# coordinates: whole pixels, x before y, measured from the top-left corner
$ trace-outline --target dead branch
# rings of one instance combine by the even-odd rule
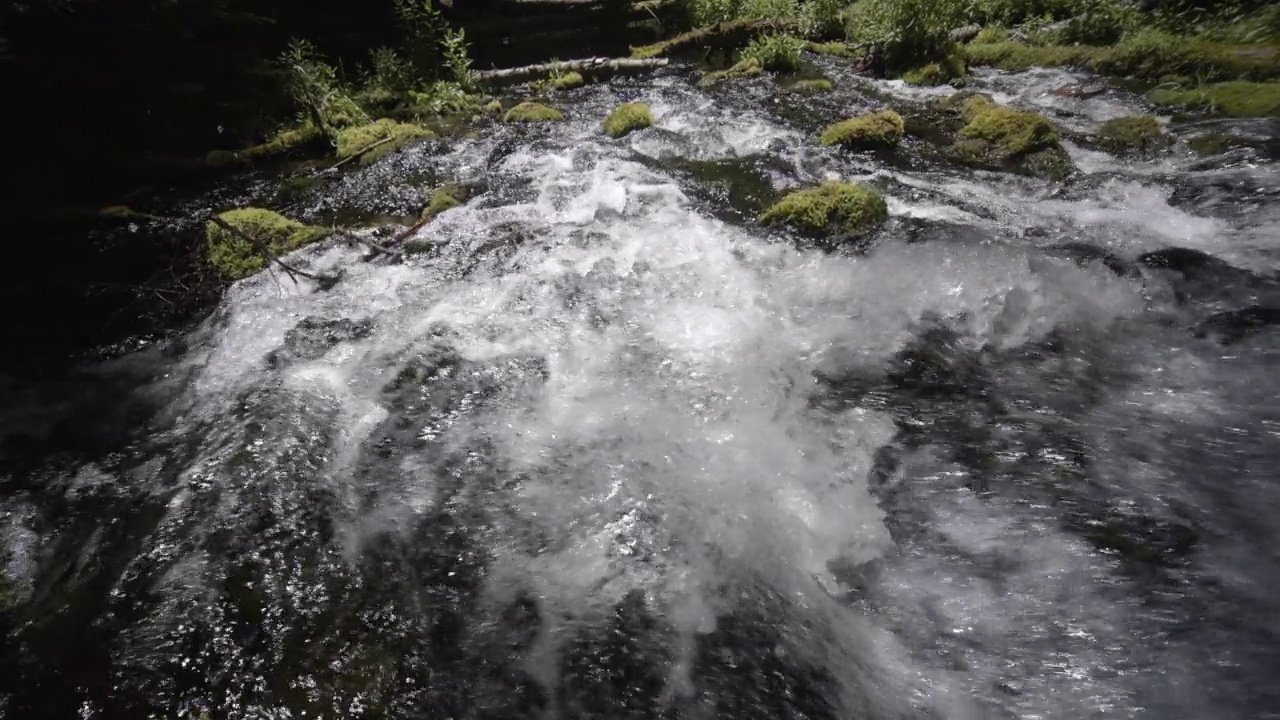
[[[358,150],[350,156],[343,159],[322,171],[321,174],[328,173],[332,173],[359,159],[369,152],[396,139],[394,136],[388,136],[372,143]]]
[[[511,83],[544,78],[558,72],[578,72],[585,75],[606,73],[637,72],[649,71],[666,66],[669,61],[664,58],[616,58],[595,57],[584,59],[546,63],[506,69],[471,72],[471,79],[477,82],[499,83],[506,82]]]

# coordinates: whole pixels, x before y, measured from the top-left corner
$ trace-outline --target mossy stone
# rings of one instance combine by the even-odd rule
[[[507,111],[504,117],[504,122],[513,123],[556,122],[565,120],[565,116],[561,111],[536,102],[523,102]]]
[[[1005,155],[1013,156],[1059,145],[1059,136],[1054,126],[1044,117],[1035,113],[997,106],[980,107],[985,101],[971,100],[965,106],[965,115],[968,122],[959,132],[963,138],[985,141],[994,145]]]
[[[623,137],[633,131],[651,126],[655,123],[652,113],[647,104],[640,102],[622,103],[612,110],[604,122],[603,129],[606,134],[615,138]]]
[[[1153,151],[1162,146],[1168,144],[1168,137],[1157,119],[1149,115],[1115,118],[1102,124],[1093,139],[1100,146],[1114,153],[1144,153]]]
[[[1263,83],[1244,81],[1235,81],[1207,85],[1192,89],[1169,89],[1161,88],[1151,91],[1147,97],[1156,106],[1182,106],[1231,117],[1280,117],[1280,82]]]
[[[500,100],[494,99],[485,105],[483,109],[486,114],[499,114],[503,112],[503,106]]]
[[[468,194],[467,189],[461,185],[451,184],[436,189],[432,192],[427,205],[422,214],[422,219],[430,219],[450,209],[461,206],[467,198]]]
[[[921,86],[936,86],[946,84],[964,77],[968,73],[963,57],[957,52],[939,61],[914,68],[903,73],[902,78],[907,84]]]
[[[220,214],[218,218],[252,240],[252,244],[241,235],[227,231],[213,222],[207,222],[205,232],[210,262],[226,279],[237,280],[259,272],[267,265],[268,258],[261,248],[266,247],[278,256],[323,238],[329,232],[324,228],[308,226],[265,209],[248,207],[231,210]]]
[[[567,90],[583,86],[585,83],[585,78],[580,72],[572,71],[563,74],[548,81],[548,88],[554,90]]]
[[[755,77],[763,74],[765,69],[759,60],[755,58],[748,58],[740,61],[728,69],[709,73],[700,80],[700,84],[705,86],[728,79]]]
[[[878,192],[865,185],[840,182],[825,182],[815,188],[801,190],[790,193],[764,212],[758,221],[765,226],[785,226],[801,234],[813,237],[829,237],[834,235],[862,233],[877,226],[888,218],[887,204]]]
[[[786,86],[789,91],[809,94],[816,94],[830,92],[834,89],[834,85],[831,80],[824,78],[818,78],[814,79],[804,79],[793,82]]]
[[[827,146],[837,145],[854,150],[892,149],[900,143],[904,134],[904,122],[901,116],[893,110],[884,109],[876,111],[857,117],[836,123],[826,128],[820,136],[820,142]]]
[[[360,159],[361,164],[370,164],[412,140],[433,138],[437,135],[429,129],[417,125],[384,118],[371,123],[347,128],[338,132],[336,139],[336,154],[339,159],[349,158],[372,145],[385,140],[383,144],[363,154]]]

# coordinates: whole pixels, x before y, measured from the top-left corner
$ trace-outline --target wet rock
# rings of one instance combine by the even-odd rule
[[[826,182],[814,188],[793,192],[765,211],[759,218],[760,224],[785,226],[803,235],[828,238],[861,234],[883,223],[888,217],[887,205],[878,192],[868,186],[841,182]]]
[[[267,358],[268,364],[273,367],[287,366],[299,361],[310,361],[320,358],[331,349],[342,343],[365,339],[371,335],[375,326],[372,319],[353,320],[344,318],[335,320],[308,317],[286,333],[284,344],[281,348],[269,354]]]
[[[1224,345],[1234,344],[1243,340],[1266,328],[1280,324],[1280,307],[1268,307],[1255,305],[1250,307],[1218,313],[1199,324],[1195,331],[1196,337],[1209,338]]]
[[[860,116],[833,124],[824,130],[820,137],[820,142],[825,146],[839,145],[847,149],[860,150],[891,149],[896,147],[901,141],[904,134],[904,122],[902,117],[892,110],[885,109],[876,111]]]
[[[1141,273],[1136,265],[1102,248],[1083,242],[1068,242],[1055,245],[1047,248],[1048,252],[1071,260],[1081,266],[1086,266],[1094,262],[1100,262],[1118,276],[1135,278],[1140,277]]]
[[[522,123],[555,122],[562,121],[566,118],[561,111],[539,103],[531,102],[524,102],[507,111],[503,118],[505,123]]]
[[[603,129],[606,134],[614,138],[620,138],[634,131],[652,126],[655,122],[652,113],[647,104],[640,102],[623,103],[613,109],[604,122]]]
[[[1137,263],[1149,268],[1170,270],[1187,275],[1227,272],[1235,269],[1230,264],[1206,252],[1190,248],[1170,247],[1140,255]]]
[[[1172,140],[1164,131],[1163,126],[1155,117],[1147,115],[1116,118],[1103,123],[1092,138],[1095,143],[1111,152],[1119,154],[1147,154],[1170,144]]]
[[[1079,99],[1088,99],[1102,94],[1107,91],[1107,86],[1100,84],[1069,84],[1053,89],[1050,94],[1060,97]]]
[[[1038,114],[995,105],[982,95],[962,93],[934,105],[956,115],[964,122],[947,152],[954,161],[971,166],[1012,172],[1059,180],[1075,171],[1074,164],[1061,145],[1057,130],[1047,119]]]

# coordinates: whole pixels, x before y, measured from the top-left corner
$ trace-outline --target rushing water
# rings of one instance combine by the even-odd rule
[[[1108,118],[1143,110],[1141,99],[1116,89],[1082,101],[1049,91],[1092,79],[1060,71],[980,75],[972,84],[1054,117],[1083,173],[1065,184],[949,167],[914,139],[893,156],[856,156],[817,147],[815,133],[825,122],[877,105],[908,109],[934,92],[850,77],[837,63],[817,59],[841,86],[830,96],[791,96],[767,79],[700,90],[685,71],[571,92],[568,123],[534,128],[495,127],[454,145],[414,147],[312,192],[293,211],[318,222],[342,212],[408,216],[441,177],[472,184],[476,197],[427,226],[417,239],[439,247],[403,262],[361,262],[361,248],[334,244],[297,253],[295,263],[344,276],[330,291],[265,274],[235,285],[212,317],[186,336],[85,368],[83,380],[42,388],[8,384],[2,546],[16,607],[3,615],[2,717],[180,717],[205,710],[214,718],[1160,718],[1280,718],[1280,401],[1277,397],[1280,213],[1275,124],[1175,122],[1178,143],[1152,161],[1121,160],[1074,141]],[[885,191],[893,218],[868,249],[828,254],[752,224],[754,212],[777,192],[831,176],[869,181]],[[597,130],[613,103],[650,100],[659,126],[613,141]],[[1246,140],[1223,155],[1199,160],[1183,141],[1223,128]],[[252,180],[229,193],[262,193]]]

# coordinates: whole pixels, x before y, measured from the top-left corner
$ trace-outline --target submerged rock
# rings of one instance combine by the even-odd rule
[[[888,218],[887,204],[878,192],[865,185],[837,182],[826,182],[814,188],[792,192],[764,212],[758,220],[765,225],[783,225],[810,237],[829,237],[844,234],[859,234],[876,227]]]
[[[562,121],[566,118],[561,111],[539,103],[531,102],[523,102],[507,111],[503,119],[505,123],[555,122]]]
[[[265,209],[249,207],[227,211],[216,216],[241,234],[230,232],[211,221],[206,226],[206,237],[210,263],[230,280],[237,280],[259,272],[267,266],[268,257],[261,248],[269,248],[273,253],[282,254],[319,240],[329,233],[325,228],[308,226]]]
[[[948,151],[953,158],[964,164],[989,169],[1002,170],[1059,180],[1074,171],[1074,165],[1061,145],[1058,131],[1044,116],[1032,112],[1017,110],[997,105],[981,94],[960,93],[936,105],[958,115],[964,123]]]
[[[1114,118],[1104,123],[1093,137],[1094,142],[1113,153],[1148,153],[1168,144],[1171,140],[1164,132],[1162,125],[1155,117],[1148,115]]]
[[[1196,337],[1210,338],[1224,345],[1232,344],[1243,340],[1266,327],[1280,325],[1280,307],[1270,307],[1256,305],[1245,308],[1218,313],[1203,321],[1195,330]]]
[[[901,142],[904,132],[904,120],[897,112],[885,109],[836,123],[825,129],[820,138],[822,144],[828,146],[836,145],[855,150],[882,149],[892,149]]]
[[[603,129],[606,134],[615,138],[623,137],[633,131],[652,126],[655,122],[648,104],[640,102],[633,102],[619,105],[611,112],[604,122]]]

